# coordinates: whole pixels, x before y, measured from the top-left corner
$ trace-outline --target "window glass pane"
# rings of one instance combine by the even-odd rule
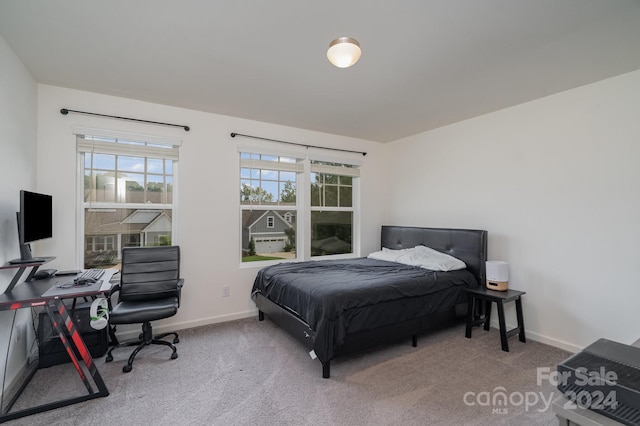
[[[278,200],[278,185],[277,181],[262,181],[262,188],[264,192],[263,197],[263,202],[270,203],[274,202]]]
[[[240,185],[240,196],[241,204],[256,204],[260,205],[271,204],[278,204],[295,205],[296,199],[296,179],[297,177],[295,172],[285,172],[269,169],[255,169],[241,168]]]
[[[170,175],[174,174],[173,173],[173,160],[164,160],[165,164],[165,174]]]
[[[95,171],[93,177],[92,176],[93,182],[92,183],[95,190],[94,194],[90,197],[92,201],[103,202],[115,202],[116,198],[116,180],[113,172],[105,172]]]
[[[333,211],[311,211],[311,256],[318,256],[336,254],[352,253],[353,217],[353,212]]]
[[[172,204],[173,202],[173,177],[171,176],[166,176],[166,199],[164,202],[168,204]]]
[[[93,168],[97,169],[110,170],[115,170],[115,155],[94,153],[93,156]],[[88,154],[87,157],[91,157],[91,154]],[[90,165],[84,167],[91,167],[91,163]]]
[[[323,173],[311,173],[311,206],[340,207],[353,207],[352,194],[352,186],[353,178],[349,176],[336,175]]]
[[[339,203],[340,207],[353,207],[352,188],[351,186],[341,186],[340,188],[339,199]]]
[[[312,183],[311,186],[311,193],[310,197],[311,201],[311,206],[322,206],[323,204],[323,186],[316,181],[316,183]]]
[[[122,156],[118,156],[117,160],[117,164],[118,170],[124,171],[145,172],[144,162],[144,158],[138,157]]]
[[[296,205],[296,188],[295,181],[280,182],[280,198],[279,200],[281,204],[285,204]]]
[[[243,262],[296,258],[296,210],[275,209],[273,210],[242,210],[242,258]]]
[[[330,184],[337,184],[338,182],[338,176],[336,175],[328,174],[324,174],[324,182]]]
[[[295,182],[296,178],[296,173],[294,172],[280,171],[280,180],[283,181],[290,181]]]
[[[142,203],[145,201],[144,184],[144,174],[124,173],[117,173],[117,196],[119,202],[132,203]]]
[[[146,194],[145,202],[150,203],[166,203],[166,194],[165,187],[164,176],[160,175],[147,175]]]
[[[93,192],[93,187],[94,187],[92,178],[91,171],[90,169],[85,169],[84,176],[84,201],[91,201],[91,196]]]
[[[338,186],[332,185],[324,185],[324,193],[325,201],[324,206],[331,207],[338,207]]]
[[[147,173],[151,173],[162,174],[164,173],[164,160],[161,159],[147,158]]]
[[[84,268],[119,268],[120,258],[120,249],[125,247],[172,245],[172,211],[168,209],[131,209],[127,208],[109,209],[101,209],[85,208],[85,239]]]
[[[340,185],[343,185],[352,186],[352,184],[353,178],[350,176],[341,176],[343,175],[339,176],[339,181]]]
[[[264,180],[277,180],[278,178],[278,171],[265,169],[261,169],[260,172],[260,178]]]

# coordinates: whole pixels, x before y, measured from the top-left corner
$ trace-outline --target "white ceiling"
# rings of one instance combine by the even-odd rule
[[[352,0],[348,1],[268,0],[1,0],[0,5],[0,34],[38,82],[381,142],[394,140],[640,68],[640,0]],[[361,60],[350,69],[335,69],[325,58],[330,40],[340,36],[355,37],[363,49]],[[93,111],[117,115],[119,111]]]

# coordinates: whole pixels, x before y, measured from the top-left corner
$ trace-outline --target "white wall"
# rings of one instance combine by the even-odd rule
[[[388,223],[407,225],[488,229],[489,235],[489,260],[509,260],[511,268],[511,287],[526,291],[524,298],[525,325],[529,336],[570,350],[577,350],[602,337],[629,344],[640,337],[637,314],[640,297],[640,85],[640,70],[572,90],[393,142],[388,147],[391,160],[389,178],[394,190],[390,197]],[[511,323],[515,321],[511,308]]]
[[[19,189],[35,190],[36,168],[35,162],[36,144],[37,85],[30,74],[0,36],[0,101],[0,265],[19,256],[16,215],[19,208]],[[4,372],[5,360],[14,314],[17,314],[16,324],[30,325],[30,309],[18,311],[0,311],[0,372]],[[21,342],[15,342],[18,336],[14,333],[12,337],[12,349],[8,364],[6,384],[9,384],[25,360],[27,336],[20,336]],[[0,291],[4,292],[16,270],[0,270]]]
[[[51,265],[58,269],[77,268],[75,239],[76,229],[76,149],[72,126],[79,126],[133,133],[178,138],[182,139],[179,167],[178,242],[182,251],[182,274],[186,280],[181,307],[178,315],[158,324],[167,328],[181,328],[228,320],[256,314],[255,307],[250,298],[250,292],[258,267],[239,266],[240,247],[239,178],[237,144],[250,145],[252,140],[230,137],[231,132],[250,134],[276,139],[337,148],[367,151],[361,172],[364,185],[362,197],[362,252],[367,253],[378,248],[383,214],[380,194],[385,188],[386,169],[383,145],[376,143],[178,108],[45,85],[38,85],[38,189],[54,196],[54,238],[39,246],[39,255],[54,255],[58,258]],[[65,116],[58,111],[63,108],[187,125],[192,128],[188,133],[181,129],[73,114]],[[231,286],[230,297],[222,298],[222,286]]]

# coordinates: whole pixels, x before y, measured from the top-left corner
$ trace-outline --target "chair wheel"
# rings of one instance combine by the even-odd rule
[[[131,371],[132,370],[132,366],[127,364],[127,365],[124,366],[122,370],[125,373],[127,373]]]
[[[171,358],[171,359],[175,359],[179,357],[178,356],[177,351],[176,353],[172,353]]]
[[[109,355],[106,356],[105,361],[106,362],[108,363],[109,362],[113,361],[113,356],[109,354]]]
[[[180,342],[178,341],[180,341],[178,337],[177,337],[173,339],[173,344],[176,344]]]

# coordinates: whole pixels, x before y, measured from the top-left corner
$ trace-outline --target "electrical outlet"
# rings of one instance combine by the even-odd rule
[[[224,286],[222,289],[222,296],[225,297],[229,297],[230,295],[230,287],[228,286]]]

